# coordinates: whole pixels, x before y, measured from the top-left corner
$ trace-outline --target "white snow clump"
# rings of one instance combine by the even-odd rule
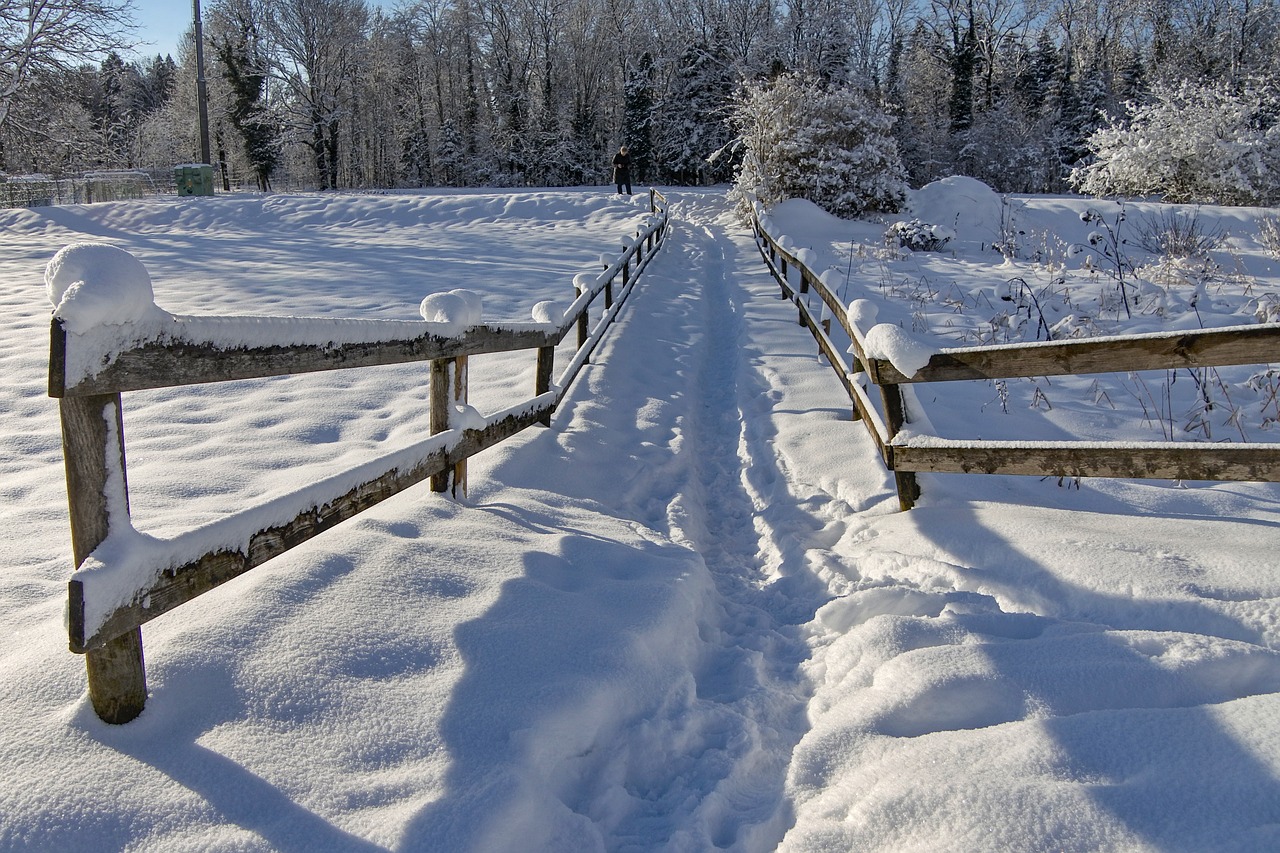
[[[865,329],[875,322],[878,315],[878,306],[870,300],[864,299],[856,299],[849,305],[846,313],[852,324],[859,329]]]
[[[453,407],[450,422],[450,429],[471,429],[476,430],[485,428],[487,424],[486,418],[474,407],[467,404],[462,404]]]
[[[927,364],[936,350],[910,335],[896,324],[881,323],[874,326],[865,335],[865,354],[870,358],[889,361],[903,375],[910,377]]]
[[[560,303],[548,300],[539,302],[532,307],[532,317],[535,322],[557,326],[564,321],[564,310]]]
[[[73,243],[58,251],[46,266],[45,277],[47,295],[54,308],[54,316],[62,320],[67,331],[73,334],[83,334],[96,326],[128,324],[164,313],[155,305],[151,279],[143,264],[128,252],[110,243]]]
[[[457,289],[450,291],[431,294],[424,298],[420,305],[420,312],[424,320],[430,323],[445,324],[458,331],[480,324],[482,320],[481,296],[477,293],[462,289]]]

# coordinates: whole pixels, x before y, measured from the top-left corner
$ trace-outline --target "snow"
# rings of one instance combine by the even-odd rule
[[[429,323],[438,324],[443,327],[438,331],[449,336],[481,323],[482,314],[482,296],[472,291],[456,289],[450,291],[431,294],[424,298],[420,305],[420,314]]]
[[[1000,196],[983,182],[965,176],[951,176],[931,183],[909,193],[907,207],[911,214],[936,227],[934,234],[940,239],[982,240],[993,241],[1001,232],[1002,217],[1005,209]]]
[[[531,312],[532,318],[534,322],[558,328],[563,321],[566,313],[562,304],[552,300],[545,300],[535,304]]]
[[[899,513],[892,479],[845,395],[718,190],[665,190],[677,218],[662,253],[647,267],[552,420],[470,460],[467,496],[455,500],[420,485],[143,627],[150,702],[130,725],[105,726],[88,706],[83,661],[67,651],[63,614],[71,560],[57,406],[47,395],[49,299],[40,276],[62,246],[109,241],[126,280],[150,280],[156,313],[114,326],[98,308],[76,344],[100,349],[139,334],[249,343],[423,333],[422,297],[464,287],[483,298],[485,323],[525,325],[539,303],[569,304],[647,218],[644,208],[593,190],[226,196],[0,212],[3,419],[0,423],[0,618],[10,637],[1,655],[0,850],[895,851],[1273,850],[1280,845],[1280,556],[1280,485],[922,474],[918,507]],[[427,450],[426,366],[411,364],[124,394],[130,517],[128,548],[227,541],[368,470]],[[770,212],[774,227],[804,244],[864,329],[883,323],[930,349],[1036,338],[1007,296],[1014,276],[1034,287],[1044,313],[1107,332],[1161,330],[1186,318],[1137,314],[1137,330],[1117,323],[1106,277],[1038,250],[1085,240],[1084,198],[1005,199],[1025,237],[1012,261],[990,248],[1000,234],[963,228],[945,253],[884,254],[883,224],[844,222],[791,201]],[[990,382],[913,386],[910,441],[1178,442],[1229,438],[1227,399],[1216,390],[1212,439],[1144,414],[1142,387],[1158,402],[1161,376],[1011,381],[1002,411]],[[1228,250],[1249,281],[1212,280],[1197,303],[1206,326],[1250,325],[1280,273],[1254,237],[1259,210],[1201,207],[1201,215],[1232,226]],[[536,359],[531,352],[471,357],[463,426],[531,406]],[[1266,364],[1220,370],[1251,443],[1275,435],[1265,421]],[[1176,418],[1198,387],[1182,372],[1167,389]],[[945,210],[926,207],[911,214],[945,225]],[[1071,300],[1044,290],[1064,275]],[[570,364],[571,342],[556,351],[558,369]]]
[[[886,323],[878,323],[866,331],[864,341],[864,354],[870,359],[887,360],[902,374],[909,377],[928,364],[929,360],[936,351],[929,343],[912,336],[897,325]]]
[[[98,325],[121,325],[145,320],[157,313],[150,278],[144,266],[130,253],[111,244],[83,242],[69,245],[59,250],[49,262],[45,270],[46,291],[54,309],[54,316],[62,319],[67,330],[73,334],[82,334]]]

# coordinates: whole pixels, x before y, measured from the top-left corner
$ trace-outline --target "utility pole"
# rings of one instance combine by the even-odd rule
[[[201,9],[199,0],[193,0],[193,15],[197,73],[197,96],[201,151],[201,163],[212,165],[210,146],[207,91],[204,66],[203,43]]]

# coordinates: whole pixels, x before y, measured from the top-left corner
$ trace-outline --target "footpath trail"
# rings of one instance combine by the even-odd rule
[[[576,493],[617,518],[630,518],[697,554],[715,590],[699,606],[691,683],[677,685],[656,714],[630,719],[583,772],[566,804],[605,832],[606,850],[773,850],[794,820],[783,791],[792,750],[806,730],[810,689],[801,670],[809,653],[803,627],[833,594],[819,577],[824,545],[836,542],[844,528],[837,515],[853,510],[796,471],[823,461],[791,459],[785,437],[790,429],[832,430],[840,442],[862,439],[840,400],[842,393],[761,263],[750,234],[730,217],[724,196],[692,195],[672,198],[676,220],[665,250],[648,269],[584,382],[557,415],[557,426],[523,457],[610,468],[616,474],[603,494]],[[812,363],[803,388],[792,388],[770,367],[793,359]],[[490,475],[512,485],[522,481],[506,463]],[[884,489],[883,477],[872,473],[874,487]],[[607,792],[625,792],[621,806]],[[556,487],[573,495],[572,483]]]

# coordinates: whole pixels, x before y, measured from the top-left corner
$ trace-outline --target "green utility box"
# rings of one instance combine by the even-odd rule
[[[214,196],[213,171],[212,166],[207,164],[186,164],[175,167],[175,176],[177,188],[177,194],[181,196]]]

